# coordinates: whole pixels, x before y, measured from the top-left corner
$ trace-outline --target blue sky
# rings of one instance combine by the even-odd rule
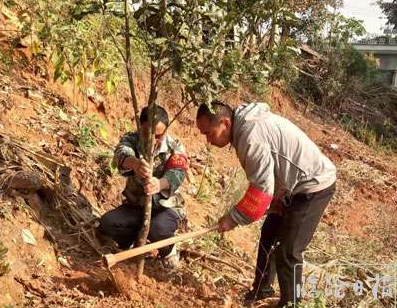
[[[383,14],[378,5],[374,4],[376,0],[344,0],[344,5],[340,12],[347,17],[354,17],[360,20],[364,20],[364,26],[368,33],[382,33],[382,29],[385,25],[386,21]]]

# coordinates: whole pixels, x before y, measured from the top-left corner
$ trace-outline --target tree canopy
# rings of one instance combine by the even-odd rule
[[[388,21],[388,24],[393,26],[395,30],[396,28],[397,30],[397,1],[395,0],[390,1],[380,0],[378,3],[386,16]]]

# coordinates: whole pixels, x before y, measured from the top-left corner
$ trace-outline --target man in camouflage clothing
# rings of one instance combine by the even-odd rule
[[[187,164],[187,157],[183,146],[167,134],[166,130],[169,123],[168,113],[161,107],[155,105],[155,127],[154,132],[155,140],[153,174],[148,164],[142,157],[143,152],[140,147],[138,132],[128,132],[121,139],[115,150],[114,160],[121,174],[127,177],[127,182],[123,194],[125,198],[122,205],[104,214],[100,220],[100,232],[116,241],[121,249],[128,249],[137,239],[143,224],[144,209],[143,207],[145,195],[152,195],[152,217],[148,239],[153,242],[165,239],[173,236],[180,222],[185,216],[183,209],[184,200],[177,190],[186,176]],[[159,254],[163,258],[165,266],[173,268],[178,265],[179,255],[173,245],[159,249]],[[144,137],[148,136],[149,126],[149,111],[147,107],[142,110],[139,118]]]

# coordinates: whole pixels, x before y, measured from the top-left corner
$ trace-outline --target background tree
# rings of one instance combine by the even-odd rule
[[[395,0],[389,1],[381,0],[377,2],[380,6],[383,12],[386,16],[388,21],[388,24],[393,26],[395,30],[396,28],[397,30],[397,1]]]

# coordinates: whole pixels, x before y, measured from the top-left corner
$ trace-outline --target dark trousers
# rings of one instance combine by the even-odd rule
[[[100,219],[100,224],[99,229],[101,233],[116,241],[121,249],[128,249],[137,239],[143,224],[143,217],[144,215],[143,208],[129,205],[130,204],[122,204],[122,205],[104,214]],[[179,217],[173,209],[167,208],[163,208],[153,210],[148,238],[151,242],[162,240],[174,236],[174,233],[178,227]],[[163,257],[167,255],[171,252],[173,245],[159,249],[160,256]]]
[[[335,188],[335,183],[330,187],[318,192],[306,194],[301,193],[294,195],[290,198],[288,206],[284,207],[284,212],[282,216],[278,214],[269,214],[266,218],[262,227],[257,259],[254,284],[253,283],[254,290],[261,290],[265,291],[271,289],[277,272],[280,289],[280,300],[279,307],[281,307],[289,302],[299,302],[299,299],[295,298],[295,286],[301,284],[302,278],[302,266],[303,260],[302,253],[306,248],[310,242],[322,216],[326,207],[334,194]]]

